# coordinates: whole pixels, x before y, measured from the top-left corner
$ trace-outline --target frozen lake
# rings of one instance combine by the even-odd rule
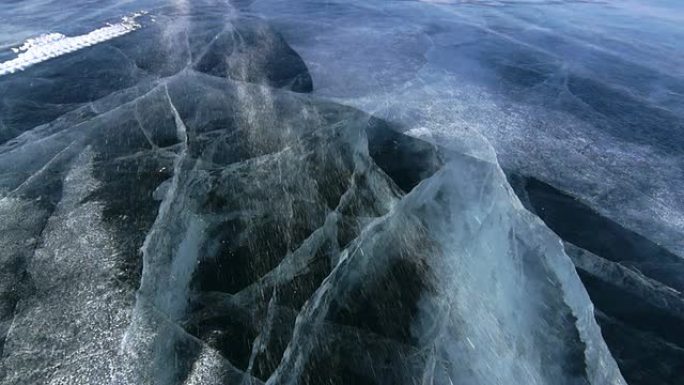
[[[29,0],[0,3],[0,86],[0,334],[0,383],[139,384],[677,384],[684,375],[684,7],[677,0],[421,0],[417,1],[179,0],[73,1]]]

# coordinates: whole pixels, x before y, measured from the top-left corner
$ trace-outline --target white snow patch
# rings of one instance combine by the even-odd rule
[[[142,26],[137,22],[137,18],[148,12],[141,11],[128,16],[123,17],[120,23],[110,24],[85,34],[76,36],[66,36],[60,33],[49,33],[33,38],[26,40],[23,45],[11,49],[14,53],[18,54],[16,58],[0,63],[0,76],[17,72],[25,69],[30,66],[91,46],[125,35],[140,28]]]

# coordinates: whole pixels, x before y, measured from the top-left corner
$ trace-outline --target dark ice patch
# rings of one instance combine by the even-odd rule
[[[620,286],[618,282],[609,282],[599,277],[596,272],[588,271],[578,267],[578,273],[598,311],[596,316],[607,344],[627,381],[633,383],[671,384],[676,372],[684,366],[682,351],[684,344],[684,335],[681,330],[684,320],[677,311],[649,301]],[[534,178],[511,174],[508,179],[523,203],[534,212],[554,231],[564,240],[591,252],[602,258],[637,269],[650,278],[676,288],[681,288],[683,264],[678,257],[646,238],[604,217],[574,197]]]
[[[285,41],[282,36],[274,31],[265,23],[254,20],[240,20],[216,35],[209,44],[206,51],[197,62],[194,67],[198,71],[217,76],[254,83],[264,83],[272,87],[289,89],[296,92],[311,92],[313,88],[311,77],[306,66],[301,58]]]
[[[436,147],[424,141],[402,134],[396,130],[387,122],[376,118],[371,118],[367,128],[369,154],[382,170],[393,179],[396,184],[405,192],[412,190],[416,185],[436,172],[443,164]]]
[[[677,256],[645,237],[628,229],[596,212],[578,199],[534,178],[511,176],[512,184],[523,201],[555,232],[563,239],[608,260],[634,266],[646,275],[679,290],[684,290],[684,262]]]

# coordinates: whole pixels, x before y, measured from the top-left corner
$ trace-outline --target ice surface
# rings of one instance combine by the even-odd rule
[[[397,2],[367,1],[290,2],[274,0],[257,0],[252,7],[275,23],[308,64],[316,87],[314,92],[392,121],[403,122],[407,134],[485,159],[496,157],[508,174],[532,178],[556,189],[583,208],[581,217],[574,212],[577,206],[561,204],[553,197],[536,210],[555,232],[602,258],[626,265],[681,295],[684,272],[684,221],[681,143],[683,95],[681,5],[674,1],[643,2],[511,1]],[[658,327],[660,339],[646,337],[660,316],[652,316],[651,298],[635,313],[627,307],[600,318],[608,330],[608,342],[633,383],[676,384],[684,367],[677,327]],[[598,300],[606,290],[598,281],[615,289],[614,296],[599,303],[624,302],[619,283],[610,281],[616,277],[584,272],[582,276],[591,294]],[[487,138],[495,151],[495,156],[476,145],[479,134]],[[673,324],[683,324],[682,315],[674,315]]]
[[[565,1],[407,2],[358,1],[300,2],[257,0],[253,7],[273,20],[309,65],[318,93],[390,120],[406,121],[411,127],[424,128],[438,142],[459,142],[465,131],[475,129],[492,142],[503,167],[539,178],[588,202],[595,210],[648,237],[684,258],[684,244],[679,241],[684,230],[681,142],[684,86],[682,61],[682,29],[674,27],[683,16],[675,1],[606,3]],[[641,12],[654,15],[644,20]]]
[[[473,79],[487,79],[492,73],[466,54],[460,72],[444,70],[454,56],[440,56],[438,47],[479,46],[474,55],[502,46],[496,24],[483,30],[466,8],[461,19],[432,2],[397,2],[393,8],[376,2],[232,2],[204,1],[144,2],[150,13],[134,31],[0,78],[0,356],[0,383],[140,384],[625,384],[597,323],[612,325],[610,337],[626,335],[633,355],[648,334],[601,297],[591,298],[602,306],[596,315],[585,286],[598,293],[603,282],[619,283],[616,296],[626,291],[643,300],[642,309],[655,304],[666,326],[675,326],[682,309],[675,279],[657,264],[650,271],[638,250],[657,250],[665,258],[676,258],[677,245],[658,248],[629,233],[616,233],[638,246],[630,267],[599,254],[585,235],[565,244],[533,212],[567,240],[549,207],[529,177],[546,175],[532,155],[513,145],[535,137],[524,130],[528,114],[551,120],[579,122],[568,111],[541,113],[524,103],[512,104]],[[491,9],[491,20],[508,21],[497,9],[517,2],[458,3]],[[655,349],[674,353],[667,365],[677,368],[676,348],[654,340]],[[538,144],[567,128],[542,128]],[[653,162],[673,161],[662,147]],[[507,126],[512,131],[509,147],[503,139]],[[503,173],[499,159],[514,172]],[[589,126],[577,123],[578,136]],[[679,343],[666,333],[658,338]]]
[[[115,243],[103,222],[100,203],[81,201],[99,185],[92,175],[93,152],[87,148],[75,159],[63,181],[62,197],[42,229],[30,242],[36,243],[31,256],[20,262],[20,285],[25,288],[19,291],[10,326],[5,332],[3,355],[4,383],[40,383],[49,378],[52,383],[103,383],[111,380],[111,373],[120,366],[118,345],[127,324],[133,299],[128,286],[120,278],[121,261],[117,254]],[[14,207],[15,213],[21,215],[26,202],[5,202]],[[10,221],[15,218],[10,215],[2,217]]]
[[[623,374],[634,383],[676,383],[684,361],[680,346],[684,341],[680,326],[682,322],[684,303],[681,292],[682,283],[681,278],[682,260],[661,246],[593,211],[582,202],[535,179],[511,176],[512,184],[529,209],[539,214],[541,218],[565,240],[565,249],[572,259],[594,303],[598,307],[597,317],[603,328],[603,333],[616,358],[621,364]]]

